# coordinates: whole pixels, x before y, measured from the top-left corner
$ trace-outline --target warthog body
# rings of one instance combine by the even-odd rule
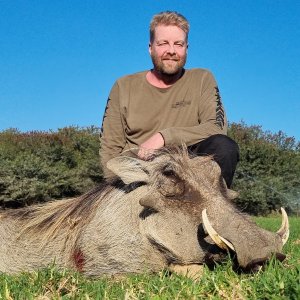
[[[172,153],[168,152],[157,155],[153,160],[147,162],[127,157],[120,157],[110,161],[107,166],[118,176],[116,180],[92,191],[81,197],[22,209],[3,211],[0,217],[0,271],[11,273],[34,270],[48,265],[54,262],[59,267],[73,268],[91,276],[99,276],[103,274],[139,273],[146,271],[156,272],[171,265],[181,265],[202,264],[212,258],[218,259],[218,253],[222,252],[207,234],[202,223],[202,210],[206,209],[210,222],[219,234],[233,245],[237,255],[237,260],[241,267],[246,267],[254,261],[269,258],[271,254],[281,252],[283,244],[280,235],[266,231],[258,227],[244,215],[238,212],[230,202],[230,192],[225,186],[221,177],[219,166],[209,157],[198,157],[190,159],[186,152],[178,150]]]

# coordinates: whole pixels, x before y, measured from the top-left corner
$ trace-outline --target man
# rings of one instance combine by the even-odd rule
[[[184,69],[187,56],[189,24],[185,17],[175,12],[166,11],[155,15],[150,24],[150,36],[149,51],[154,67],[150,70],[123,77],[116,81],[110,93],[103,120],[100,155],[105,177],[111,177],[110,173],[106,166],[107,161],[111,158],[117,156],[126,150],[138,147],[138,156],[142,159],[146,159],[153,150],[161,148],[165,146],[186,144],[190,151],[198,155],[212,154],[221,167],[222,173],[228,187],[230,187],[238,159],[238,147],[236,143],[226,136],[227,130],[227,123],[218,88],[213,76],[209,71],[202,69],[194,69],[188,70]]]

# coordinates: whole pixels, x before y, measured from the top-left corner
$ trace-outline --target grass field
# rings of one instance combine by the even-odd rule
[[[54,266],[38,272],[16,276],[0,275],[0,299],[253,299],[300,299],[300,218],[290,217],[290,238],[283,251],[287,256],[286,260],[282,263],[275,261],[270,261],[265,270],[254,274],[237,274],[232,269],[231,261],[219,266],[213,272],[205,268],[202,277],[195,281],[185,277],[174,274],[170,275],[164,272],[154,275],[138,275],[115,279],[109,278],[94,280],[87,279],[77,273],[66,271],[57,271]],[[264,228],[274,231],[280,227],[280,217],[272,218],[256,218],[257,223]]]

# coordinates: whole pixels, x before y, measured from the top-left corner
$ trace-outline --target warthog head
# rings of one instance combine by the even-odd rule
[[[281,229],[276,233],[270,232],[260,228],[247,216],[239,212],[234,206],[232,201],[236,193],[226,188],[218,164],[210,157],[198,157],[190,158],[186,151],[166,151],[154,156],[151,160],[145,161],[129,157],[118,157],[109,161],[107,166],[128,185],[144,186],[146,193],[142,193],[139,202],[142,207],[139,218],[143,219],[140,224],[142,230],[146,235],[151,244],[156,247],[165,258],[168,264],[177,264],[181,265],[194,264],[202,264],[211,260],[216,260],[229,249],[235,252],[239,266],[246,269],[255,269],[273,255],[282,261],[285,256],[281,254],[282,248],[288,237],[288,222],[286,214],[283,209],[283,221]]]

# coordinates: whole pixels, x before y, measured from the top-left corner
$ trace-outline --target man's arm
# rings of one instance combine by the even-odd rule
[[[105,178],[111,177],[113,174],[106,168],[106,164],[108,160],[119,155],[124,148],[125,144],[125,138],[121,114],[120,110],[119,95],[119,90],[118,83],[115,83],[110,93],[104,115],[103,119],[102,128],[102,133],[100,139],[101,143],[100,154],[100,159]]]
[[[207,138],[212,135],[219,134],[227,134],[227,122],[224,109],[217,84],[213,76],[210,72],[207,72],[201,84],[202,84],[201,92],[199,96],[199,106],[194,109],[198,109],[199,125],[188,127],[174,127],[161,130],[160,133],[163,137],[165,145],[179,145],[183,143],[190,145],[194,144]]]

